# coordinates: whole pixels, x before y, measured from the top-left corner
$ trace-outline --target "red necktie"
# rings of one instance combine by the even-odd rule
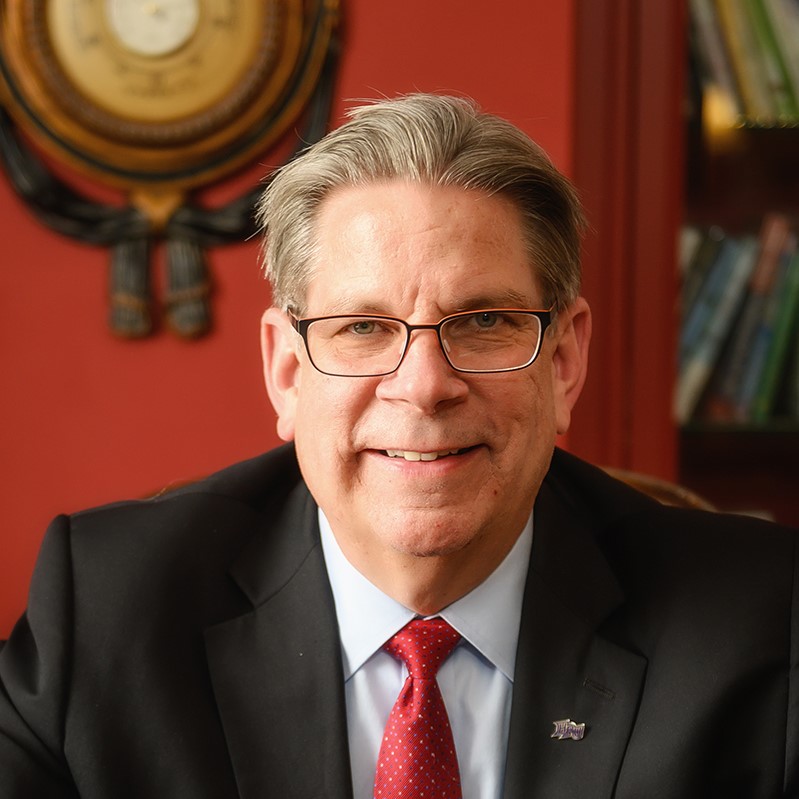
[[[386,643],[383,649],[406,664],[409,675],[388,719],[378,759],[374,793],[375,799],[461,799],[460,775],[449,720],[436,678],[437,671],[460,640],[460,635],[441,618],[426,620],[417,619],[411,622]]]

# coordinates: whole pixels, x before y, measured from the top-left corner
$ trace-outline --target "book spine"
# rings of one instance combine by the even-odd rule
[[[764,9],[777,43],[777,48],[782,58],[793,93],[795,103],[799,106],[799,4],[794,0],[762,0]]]
[[[740,242],[733,238],[726,238],[723,242],[705,280],[691,307],[685,316],[680,339],[680,351],[679,355],[681,364],[687,360],[696,344],[701,338],[711,316],[713,310],[723,292],[740,250]]]
[[[716,92],[720,97],[731,125],[738,124],[743,115],[743,106],[727,47],[721,34],[718,17],[712,0],[690,0],[690,12],[695,39],[703,70],[704,92]]]
[[[710,377],[744,291],[757,257],[758,243],[756,238],[750,237],[743,241],[729,273],[729,278],[725,281],[724,290],[718,298],[707,325],[693,352],[680,369],[675,400],[675,414],[678,422],[685,423],[691,418]]]
[[[799,112],[790,78],[769,18],[762,0],[744,0],[759,47],[764,72],[774,98],[778,120],[782,122],[790,122],[799,116]],[[799,41],[794,45],[799,47]]]
[[[718,255],[723,243],[725,235],[721,228],[714,226],[705,231],[700,242],[684,272],[681,296],[682,313],[683,319],[687,318]]]
[[[777,318],[782,300],[782,295],[787,279],[794,248],[782,252],[777,277],[771,291],[765,300],[763,314],[757,326],[735,404],[735,419],[744,422],[752,420],[753,406],[764,376],[768,356],[775,334]]]
[[[773,288],[781,258],[790,230],[790,223],[785,215],[777,213],[768,213],[763,219],[759,236],[759,252],[756,264],[752,273],[742,310],[735,324],[735,331],[723,364],[719,369],[721,378],[718,386],[719,401],[718,406],[728,408],[731,418],[738,418],[739,397],[741,393],[745,374],[748,368],[757,331],[765,313],[769,297]]]
[[[731,55],[731,59],[743,101],[746,115],[755,125],[768,126],[773,125],[777,120],[776,106],[765,74],[757,40],[740,0],[716,0],[716,6],[723,34]]]
[[[795,237],[786,250],[786,264],[783,278],[780,282],[772,336],[759,383],[752,402],[749,417],[753,423],[764,423],[770,419],[774,410],[780,385],[785,372],[791,350],[796,345],[792,340],[796,335],[797,321],[799,321],[799,257]]]

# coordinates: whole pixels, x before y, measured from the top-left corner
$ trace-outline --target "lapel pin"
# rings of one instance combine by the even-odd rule
[[[570,739],[577,741],[583,739],[585,732],[585,723],[580,723],[574,722],[569,719],[564,719],[553,722],[554,729],[550,737],[555,738],[559,740]]]

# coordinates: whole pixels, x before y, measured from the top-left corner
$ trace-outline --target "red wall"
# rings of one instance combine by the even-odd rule
[[[256,269],[256,242],[212,251],[215,327],[213,334],[198,342],[183,342],[164,332],[144,342],[117,341],[106,329],[107,253],[60,237],[38,224],[0,176],[0,346],[2,350],[2,390],[0,394],[0,496],[4,521],[0,531],[0,638],[5,637],[24,607],[26,588],[44,529],[54,514],[150,492],[171,483],[198,476],[275,445],[274,417],[262,387],[257,339],[260,314],[268,302],[268,292]],[[573,0],[507,0],[500,4],[446,0],[407,0],[399,5],[365,0],[342,0],[344,16],[336,120],[350,98],[367,98],[417,90],[450,91],[474,96],[486,109],[507,116],[537,139],[568,173],[573,141]],[[211,202],[259,178],[263,169],[256,168],[208,195]]]

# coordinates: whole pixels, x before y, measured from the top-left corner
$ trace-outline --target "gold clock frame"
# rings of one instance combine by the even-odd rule
[[[216,216],[191,204],[191,192],[231,174],[286,137],[292,125],[300,128],[296,150],[322,134],[332,95],[332,68],[338,49],[335,35],[339,20],[339,0],[192,0],[202,11],[196,32],[178,49],[151,57],[132,51],[114,37],[104,18],[105,0],[0,0],[0,112],[28,139],[51,158],[100,183],[119,189],[128,196],[128,208],[95,207],[60,183],[55,194],[67,198],[63,209],[41,208],[54,187],[24,188],[44,167],[13,131],[3,131],[0,139],[12,152],[1,152],[9,175],[18,191],[42,220],[68,235],[112,247],[111,327],[117,334],[134,337],[148,334],[152,328],[147,268],[151,239],[165,239],[171,264],[166,309],[167,323],[182,336],[197,336],[209,328],[208,281],[202,258],[202,248],[230,241],[251,231],[246,222],[250,197],[238,198]],[[148,107],[120,104],[114,94],[136,70],[164,83],[175,77],[175,86],[187,92],[184,112],[151,114]],[[236,35],[211,24],[213,10],[239,25]],[[85,55],[91,47],[105,57],[105,70]],[[75,15],[76,25],[65,26],[53,10]],[[109,78],[109,89],[95,89],[94,75]],[[91,229],[94,219],[103,219],[102,232]]]
[[[211,181],[245,163],[256,151],[265,149],[284,132],[311,92],[337,20],[337,0],[324,0],[321,16],[307,0],[226,0],[230,8],[252,6],[263,10],[261,30],[254,33],[261,41],[248,40],[253,54],[229,96],[213,101],[184,118],[158,123],[115,114],[79,90],[59,59],[48,24],[50,5],[71,0],[5,0],[0,21],[0,48],[4,51],[6,103],[15,122],[45,150],[82,172],[123,189],[144,184],[165,183],[185,189]],[[138,59],[115,42],[102,24],[102,1],[73,0],[73,6],[93,9],[98,21],[94,36],[104,35],[103,45],[122,70]],[[176,67],[175,58],[150,59],[163,74]],[[213,62],[213,69],[223,70],[226,62]],[[291,103],[284,103],[287,91],[291,90]],[[202,85],[189,90],[202,93]]]

